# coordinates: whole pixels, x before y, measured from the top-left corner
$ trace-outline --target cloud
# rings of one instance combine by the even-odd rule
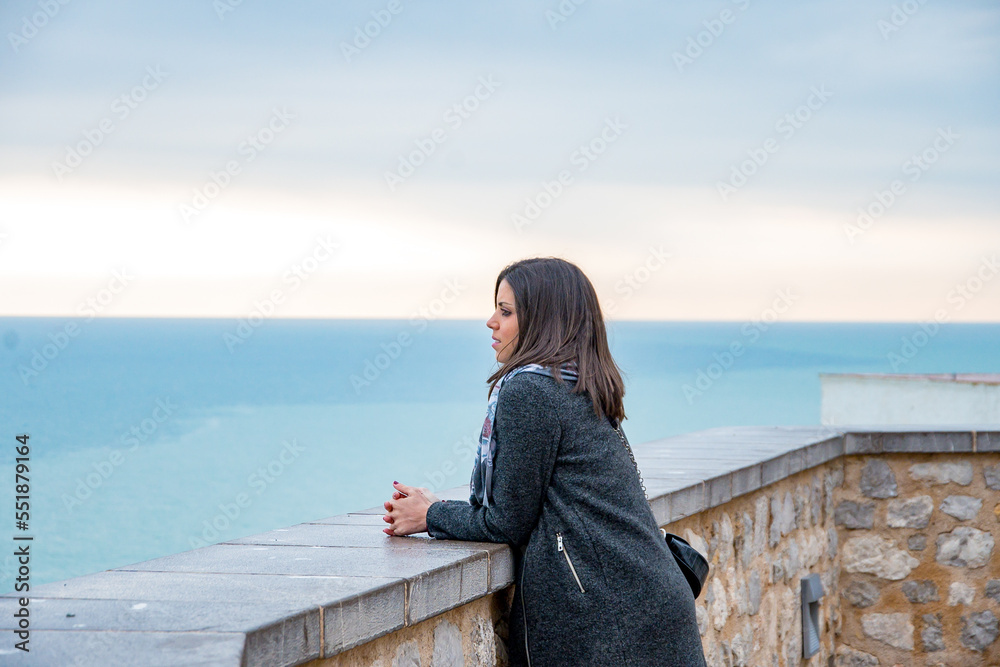
[[[0,248],[0,277],[37,276],[39,313],[75,298],[71,276],[97,278],[124,261],[159,286],[123,310],[183,314],[192,283],[217,280],[221,296],[199,300],[198,312],[232,313],[319,232],[333,230],[348,244],[329,274],[353,283],[358,293],[332,304],[303,296],[294,313],[399,316],[435,283],[454,273],[488,287],[500,266],[521,255],[562,254],[588,264],[613,299],[616,282],[642,262],[650,246],[664,242],[676,252],[667,289],[650,282],[621,304],[621,313],[636,317],[738,317],[785,279],[796,279],[819,295],[796,311],[809,318],[921,318],[924,301],[900,294],[946,285],[981,248],[995,241],[998,136],[995,116],[1000,12],[991,3],[925,4],[888,36],[879,27],[894,7],[860,2],[774,5],[744,0],[697,5],[584,3],[563,22],[546,17],[559,3],[403,5],[386,23],[383,4],[301,3],[285,8],[244,3],[220,17],[203,1],[125,7],[112,3],[69,4],[21,49],[6,52],[0,83],[0,195],[9,212],[0,231],[10,236]],[[925,150],[942,127],[961,135],[853,247],[842,230],[902,173],[906,161]],[[252,159],[240,147],[265,129],[276,108],[296,118]],[[150,66],[167,74],[125,118],[117,116],[113,104],[141,84]],[[234,159],[240,169],[186,226],[180,215]],[[54,167],[89,139],[106,118],[114,125],[68,175]],[[14,31],[35,4],[17,1],[0,9],[0,25]],[[351,59],[340,48],[379,19],[385,23]],[[573,182],[547,203],[545,188],[566,171]],[[402,160],[415,168],[397,187],[388,188],[386,174],[399,171]],[[520,234],[511,221],[534,205],[541,211]],[[609,119],[627,128],[612,142],[599,143]],[[573,158],[594,142],[602,151],[583,168]],[[741,169],[745,183],[720,197],[720,183],[732,183]],[[832,94],[816,109],[809,106],[818,88]],[[484,79],[497,82],[489,95],[476,95]],[[948,228],[947,244],[928,241]],[[677,52],[692,60],[679,69]]]

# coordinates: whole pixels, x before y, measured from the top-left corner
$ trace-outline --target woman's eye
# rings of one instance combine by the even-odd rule
[[[503,316],[508,316],[511,314],[510,311],[508,311],[502,310],[501,312]]]

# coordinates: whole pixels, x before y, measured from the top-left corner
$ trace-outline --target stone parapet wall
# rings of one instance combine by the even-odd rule
[[[504,639],[506,638],[506,620],[513,586],[501,592],[489,595],[398,631],[325,659],[320,659],[307,663],[306,667],[413,667],[418,665],[480,667],[505,667],[507,663]]]
[[[1000,664],[1000,563],[996,548],[1000,535],[1000,453],[924,454],[915,453],[844,457],[844,481],[833,512],[841,540],[841,582],[843,623],[839,651],[841,664],[856,667],[880,665],[961,666]]]
[[[708,556],[713,570],[696,608],[706,656],[711,667],[863,667],[1000,665],[1000,565],[995,544],[1000,536],[1000,429],[993,427],[746,427],[711,429],[633,446],[656,522],[683,537]],[[177,664],[396,667],[506,664],[507,616],[514,591],[514,552],[506,545],[384,535],[383,507],[373,507],[31,589],[32,655],[1,654],[4,665],[61,664],[128,667]],[[818,603],[819,652],[803,660],[801,580],[817,574],[825,593]],[[0,595],[0,630],[15,630],[19,594]],[[441,498],[467,498],[466,486],[439,492]]]
[[[772,482],[724,501],[726,494],[717,494],[713,503],[710,479],[699,491],[693,486],[672,494],[665,510],[662,497],[653,502],[659,516],[687,514],[662,526],[680,535],[709,558],[712,573],[696,605],[699,627],[709,667],[872,667],[885,666],[968,667],[999,664],[1000,566],[995,546],[1000,534],[1000,453],[919,453],[920,448],[942,449],[940,438],[910,438],[907,453],[838,454],[825,462],[796,472],[794,464]],[[310,666],[395,667],[438,664],[505,665],[506,616],[513,586]],[[819,575],[825,593],[819,604],[819,652],[807,659],[802,657],[801,579],[814,573]],[[646,465],[647,486],[657,486],[657,466]],[[487,620],[493,623],[492,646],[488,638]],[[733,479],[746,475],[734,470]]]
[[[680,535],[710,558],[711,572],[705,590],[696,602],[698,622],[709,667],[751,667],[826,666],[835,652],[835,637],[840,625],[838,535],[833,523],[835,496],[843,479],[842,462],[834,461],[798,474],[714,508],[664,526],[669,531]],[[809,660],[803,660],[800,580],[813,572],[820,575],[825,595],[820,602],[820,648]]]

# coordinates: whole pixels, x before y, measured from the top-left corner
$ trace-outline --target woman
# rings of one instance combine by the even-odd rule
[[[435,538],[509,543],[514,549],[516,590],[510,614],[508,652],[511,665],[704,666],[691,589],[665,544],[644,494],[637,470],[616,426],[624,419],[622,377],[609,351],[603,319],[593,286],[577,266],[554,257],[518,261],[502,270],[495,286],[495,311],[487,323],[501,368],[490,377],[491,397],[468,501],[441,501],[427,490],[394,482],[396,493],[385,504],[388,535],[406,535],[426,531]]]

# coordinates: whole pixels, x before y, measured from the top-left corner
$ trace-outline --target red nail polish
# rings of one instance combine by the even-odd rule
[[[393,484],[398,484],[398,481],[394,481]]]

